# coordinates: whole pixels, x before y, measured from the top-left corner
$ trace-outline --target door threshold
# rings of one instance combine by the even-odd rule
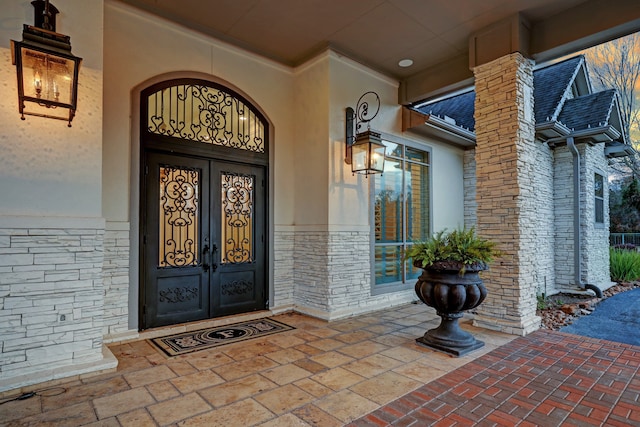
[[[210,319],[160,327],[149,329],[139,332],[139,340],[143,340],[197,330],[222,326],[269,317],[275,314],[270,310],[261,310],[252,312],[226,316]]]

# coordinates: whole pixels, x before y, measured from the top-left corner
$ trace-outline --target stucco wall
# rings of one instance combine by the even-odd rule
[[[328,222],[328,176],[329,172],[327,167],[328,159],[327,143],[329,132],[329,54],[322,54],[317,58],[297,68],[292,75],[292,81],[294,85],[294,115],[290,117],[290,124],[295,128],[294,162],[285,167],[295,174],[294,190],[295,198],[295,208],[293,212],[294,221],[296,226],[319,226],[325,229]]]
[[[102,126],[102,1],[86,2],[79,0],[62,0],[55,3],[61,12],[57,20],[57,31],[70,36],[73,54],[84,58],[80,68],[77,112],[70,129],[65,121],[29,116],[22,120],[18,111],[16,69],[11,61],[10,40],[22,41],[22,24],[34,24],[34,10],[28,0],[0,0],[3,21],[0,31],[0,108],[2,163],[0,170],[0,215],[11,215],[101,217],[101,159],[102,139],[100,130]]]
[[[330,57],[330,93],[330,116],[327,146],[329,157],[329,223],[332,227],[365,225],[369,224],[369,206],[370,200],[369,187],[372,180],[362,175],[352,175],[351,166],[345,163],[345,107],[356,109],[358,100],[365,92],[374,91],[379,95],[381,105],[377,116],[369,124],[374,131],[399,134],[401,108],[397,104],[397,82],[375,73],[344,57],[332,53]],[[371,102],[370,109],[374,109],[378,106]]]
[[[121,331],[124,316],[131,332],[137,330],[138,290],[138,250],[137,243],[138,211],[139,135],[136,127],[138,111],[135,97],[146,83],[163,75],[176,77],[189,75],[216,81],[236,89],[262,110],[271,124],[270,157],[270,211],[272,247],[280,249],[290,247],[284,243],[288,229],[293,223],[295,191],[294,165],[295,161],[294,132],[295,114],[294,87],[291,69],[227,45],[180,26],[169,23],[114,1],[105,1],[104,59],[105,84],[109,89],[105,94],[104,106],[103,193],[103,214],[110,228],[119,230],[130,225],[130,253],[109,247],[109,253],[116,257],[110,262],[120,264],[126,256],[130,267],[127,287],[128,310],[123,314],[119,302],[112,301],[112,312],[121,313],[119,321],[112,317],[113,331]],[[290,306],[292,293],[282,281],[292,277],[292,262],[280,263],[272,271],[272,281],[279,280],[272,288],[270,297],[271,305]],[[270,259],[291,259],[291,253],[274,255],[272,248]],[[123,294],[120,275],[114,285],[114,293]],[[284,293],[276,297],[274,289]]]
[[[132,110],[132,90],[145,81],[161,74],[185,71],[208,75],[217,80],[222,80],[238,88],[266,113],[272,124],[274,136],[270,146],[272,176],[274,181],[274,192],[272,196],[278,199],[272,218],[276,224],[291,224],[293,219],[293,170],[291,166],[294,160],[293,120],[294,115],[293,83],[290,69],[227,45],[180,26],[172,24],[111,0],[106,0],[105,5],[105,46],[104,59],[105,83],[109,88],[104,100],[104,216],[109,221],[129,221],[129,199],[132,144],[136,144],[136,132],[131,130],[130,119],[139,112]]]
[[[336,53],[328,51],[295,70],[296,128],[295,146],[296,154],[296,182],[294,240],[294,304],[297,310],[330,320],[416,299],[412,290],[372,296],[370,200],[372,178],[352,174],[350,165],[345,164],[345,107],[355,108],[358,100],[365,92],[374,91],[380,96],[381,104],[379,113],[370,124],[372,129],[394,138],[425,144],[425,149],[431,149],[433,180],[438,182],[433,191],[434,228],[453,228],[462,223],[463,213],[462,178],[462,150],[401,132],[401,110],[396,101],[398,83]]]
[[[362,93],[372,89],[381,95],[383,106],[372,127],[383,132],[400,135],[400,108],[397,104],[397,82],[329,51],[295,69],[282,66],[112,1],[105,1],[105,83],[109,88],[104,101],[103,213],[110,228],[119,229],[131,221],[131,235],[129,301],[129,328],[137,328],[137,249],[135,240],[137,223],[137,152],[139,143],[135,125],[137,112],[132,99],[144,82],[163,74],[184,71],[201,74],[233,86],[259,106],[271,122],[273,131],[270,152],[273,259],[287,260],[273,265],[270,304],[273,309],[306,305],[307,273],[318,270],[323,282],[314,281],[315,292],[324,302],[309,305],[332,311],[327,300],[337,291],[332,289],[332,276],[326,270],[331,263],[337,270],[343,265],[357,263],[364,272],[363,282],[370,283],[370,253],[356,250],[346,259],[327,258],[331,252],[344,253],[328,244],[342,239],[329,233],[369,233],[369,180],[363,177],[352,177],[349,166],[344,163],[344,108],[355,104]],[[447,188],[434,188],[434,228],[454,227],[462,223],[462,151],[439,145],[434,150],[434,178],[449,183]],[[306,239],[318,232],[323,234],[320,252]],[[113,249],[110,253],[122,257],[126,253]],[[343,304],[332,297],[336,307]]]
[[[340,55],[332,54],[330,71],[331,93],[330,104],[331,108],[329,144],[330,151],[329,180],[329,224],[334,227],[344,225],[353,226],[369,224],[369,215],[370,201],[369,188],[372,180],[359,175],[353,176],[351,172],[351,166],[344,163],[345,125],[345,107],[355,108],[358,100],[366,91],[374,91],[380,96],[381,106],[378,115],[369,124],[373,130],[397,136],[413,142],[423,143],[431,149],[431,157],[433,222],[432,227],[434,231],[462,226],[464,221],[463,170],[463,150],[434,140],[428,140],[409,132],[403,133],[401,129],[401,106],[397,105],[398,82],[378,74]]]
[[[336,279],[344,265],[357,265],[362,270],[361,311],[394,299],[390,296],[370,298],[369,209],[369,179],[352,176],[344,160],[344,107],[353,106],[364,91],[376,90],[383,98],[383,108],[373,126],[380,131],[400,136],[400,109],[396,100],[398,83],[331,52],[295,70],[261,58],[111,0],[95,2],[60,0],[56,6],[63,11],[57,30],[71,34],[74,53],[85,58],[80,77],[79,111],[70,130],[62,122],[30,117],[21,122],[16,107],[15,85],[4,84],[0,113],[11,132],[3,132],[1,141],[6,160],[0,173],[0,188],[6,196],[0,203],[0,214],[103,218],[107,221],[95,250],[104,252],[103,284],[105,288],[103,333],[111,340],[137,329],[137,211],[138,143],[135,96],[145,83],[163,74],[187,72],[210,77],[240,90],[265,113],[271,124],[270,156],[272,260],[286,260],[271,267],[272,305],[275,309],[295,305],[296,270],[304,272],[305,264],[295,265],[293,253],[301,249],[294,242],[305,241],[306,233],[320,230],[323,234],[323,263],[333,271],[324,275],[326,299],[345,316],[350,314],[346,301],[354,295],[335,296],[330,283],[348,285],[350,280]],[[434,189],[434,230],[462,224],[462,162],[462,152],[433,142],[433,179],[455,184],[451,187]],[[19,39],[21,23],[32,21],[31,7],[26,0],[17,4],[3,0],[3,14],[6,10],[16,25],[7,38]],[[0,76],[5,83],[16,79],[8,46],[1,48]],[[357,233],[358,250],[344,251],[341,242],[355,239],[350,233]]]
[[[464,165],[464,151],[455,147],[436,142],[429,144],[432,148],[432,177],[433,183],[432,200],[433,222],[432,226],[434,232],[445,229],[452,230],[465,225],[465,195],[464,176],[465,172]]]
[[[29,0],[1,0],[2,17],[0,60],[0,150],[3,156],[0,171],[0,311],[0,391],[30,384],[116,366],[116,359],[106,360],[103,353],[104,298],[103,275],[105,226],[101,209],[102,106],[103,96],[102,41],[103,1],[62,0],[55,1],[58,8],[57,31],[70,36],[73,54],[83,58],[79,76],[78,107],[70,129],[65,121],[29,116],[21,121],[17,106],[16,68],[11,62],[9,39],[22,40],[22,24],[33,24],[34,12]]]

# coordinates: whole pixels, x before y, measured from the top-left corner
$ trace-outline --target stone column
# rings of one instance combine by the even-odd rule
[[[463,155],[463,168],[464,202],[464,224],[466,228],[477,227],[477,210],[476,187],[476,174],[475,149],[471,150],[466,150]]]
[[[478,308],[475,322],[477,326],[518,335],[525,335],[539,328],[541,319],[536,315],[536,207],[535,175],[536,167],[535,127],[533,109],[533,62],[516,52],[474,68],[476,97],[475,104],[476,135],[477,219],[477,231],[481,236],[497,241],[503,254],[483,276],[489,293],[484,303]]]

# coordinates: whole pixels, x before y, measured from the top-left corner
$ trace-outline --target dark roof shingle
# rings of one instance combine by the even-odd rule
[[[534,71],[534,110],[536,123],[543,123],[549,121],[559,121],[570,129],[581,130],[602,125],[608,124],[612,107],[615,97],[615,89],[603,91],[566,100],[559,113],[554,117],[566,91],[571,85],[578,69],[584,60],[583,55],[579,55]],[[425,114],[432,114],[443,118],[447,116],[455,119],[456,125],[475,131],[474,109],[475,91],[467,92],[424,105],[416,109]]]
[[[569,128],[575,130],[580,130],[601,126],[608,124],[611,110],[615,97],[616,90],[612,89],[607,90],[567,100],[558,118],[559,121]]]
[[[566,90],[569,86],[578,66],[579,66],[583,57],[580,55],[569,59],[534,71],[534,107],[536,123],[540,123],[557,120],[554,114]]]
[[[444,118],[445,115],[452,118],[456,121],[456,125],[473,131],[475,130],[474,108],[475,96],[475,91],[470,91],[430,104],[426,105],[416,110],[424,114],[439,116],[440,118]]]

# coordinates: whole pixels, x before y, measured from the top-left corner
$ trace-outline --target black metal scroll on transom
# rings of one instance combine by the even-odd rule
[[[147,101],[149,111],[146,130],[150,133],[215,145],[261,153],[265,153],[265,122],[256,113],[235,94],[218,87],[195,84],[180,84],[164,88],[150,94]]]

